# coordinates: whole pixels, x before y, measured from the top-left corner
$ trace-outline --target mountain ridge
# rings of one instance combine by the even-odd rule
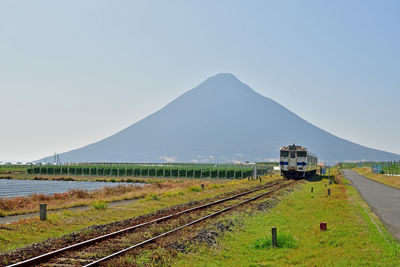
[[[61,162],[166,162],[170,161],[189,162],[221,162],[244,161],[261,161],[278,158],[279,147],[294,143],[307,147],[318,155],[321,160],[331,161],[362,160],[394,160],[400,159],[400,155],[369,148],[338,137],[314,125],[275,101],[258,93],[238,79],[232,73],[222,73],[209,78],[192,89],[179,96],[162,108],[141,120],[110,136],[99,141],[71,151],[60,154]],[[52,156],[39,161],[52,161]]]

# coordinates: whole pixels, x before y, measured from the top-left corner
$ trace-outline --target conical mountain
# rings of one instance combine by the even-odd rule
[[[258,94],[231,74],[219,74],[208,79],[193,89],[180,96],[160,110],[140,121],[113,135],[98,142],[60,155],[61,162],[163,162],[167,161],[190,162],[221,162],[244,161],[263,161],[271,159],[278,159],[278,151],[281,146],[295,143],[306,147],[317,154],[321,160],[334,161],[357,160],[399,160],[400,156],[395,154],[368,148],[337,137],[311,124],[271,99]],[[46,159],[51,162],[52,157]]]

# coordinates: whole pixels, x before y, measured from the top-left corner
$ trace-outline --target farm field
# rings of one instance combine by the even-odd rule
[[[184,240],[180,240],[183,251],[177,252],[162,248],[150,250],[142,250],[140,254],[130,255],[121,258],[112,264],[130,265],[145,265],[196,266],[399,266],[400,258],[400,246],[388,233],[354,188],[348,185],[348,182],[339,176],[337,180],[339,184],[327,185],[328,179],[309,181],[299,186],[297,190],[282,197],[282,201],[276,206],[267,211],[260,211],[248,210],[247,214],[239,213],[220,218],[221,223],[225,222],[231,225],[228,230],[219,233],[214,242],[191,242],[193,235],[188,237]],[[271,227],[278,227],[278,248],[271,248]],[[328,231],[320,231],[319,226],[320,222],[326,222]],[[327,197],[327,188],[332,189],[332,195]],[[216,229],[212,228],[209,233],[214,234]]]
[[[9,179],[0,179],[0,198],[9,198],[23,196],[29,196],[34,194],[38,194],[49,195],[57,193],[64,193],[73,190],[87,190],[89,191],[103,188],[104,187],[112,187],[120,185],[135,185],[140,186],[143,184],[137,184],[120,182],[116,183],[104,182],[72,181],[38,180],[31,180]]]
[[[145,177],[159,177],[166,178],[170,177],[189,178],[213,178],[240,179],[252,176],[253,172],[253,166],[249,165],[229,164],[185,164],[181,163],[175,164],[157,164],[153,163],[133,164],[107,163],[105,164],[84,164],[72,165],[50,166],[35,166],[27,168],[27,173],[35,175],[35,174],[64,175],[79,175],[102,176],[122,176]],[[259,167],[259,172],[265,172],[272,169],[271,165],[263,165]]]

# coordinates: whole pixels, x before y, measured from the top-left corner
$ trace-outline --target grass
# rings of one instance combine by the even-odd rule
[[[150,185],[144,191],[133,193],[143,197],[132,203],[110,207],[106,209],[92,209],[81,211],[69,211],[67,210],[48,214],[48,221],[41,221],[37,218],[28,219],[9,224],[6,228],[0,227],[0,252],[8,251],[31,244],[43,241],[49,238],[55,237],[59,237],[66,234],[78,231],[88,226],[92,225],[109,223],[150,213],[160,209],[192,201],[206,199],[216,195],[251,186],[259,185],[259,181],[235,180],[224,180],[186,179],[179,182],[168,181],[164,183],[158,183]],[[206,184],[206,189],[200,192],[194,192],[189,190],[190,186],[200,187],[200,184]],[[168,195],[168,197],[161,197],[157,200],[152,197],[146,197],[152,193],[161,196]],[[224,183],[226,187],[212,188],[209,185]],[[263,179],[265,183],[280,177],[275,175],[275,177]],[[114,199],[111,197],[103,200],[108,202]],[[117,199],[121,196],[113,196]]]
[[[194,179],[174,180],[170,179],[160,183],[154,183],[144,186],[120,185],[113,187],[107,187],[95,191],[77,190],[73,190],[63,193],[57,193],[52,195],[36,194],[24,197],[4,198],[0,199],[0,212],[5,215],[11,215],[36,212],[38,207],[39,203],[46,202],[49,210],[60,209],[91,205],[99,199],[109,202],[131,199],[138,199],[147,197],[159,199],[163,193],[173,191],[177,189],[183,189],[190,188],[189,190],[193,192],[201,192],[199,185],[200,183],[211,184],[217,184],[223,182],[228,182],[228,180],[209,180]]]
[[[388,233],[382,224],[363,201],[354,188],[348,185],[344,179],[339,176],[337,180],[342,184],[329,185],[327,179],[312,181],[302,185],[294,192],[285,196],[281,202],[267,213],[239,214],[232,215],[231,219],[242,221],[231,232],[227,232],[220,238],[217,246],[213,248],[200,244],[194,245],[189,253],[179,253],[173,259],[172,266],[400,266],[400,246]],[[271,227],[278,227],[278,236],[279,248],[270,249],[271,239],[270,240]],[[320,222],[327,222],[328,231],[320,231],[319,227]],[[382,230],[382,234],[371,220],[369,214],[374,219]],[[331,188],[332,192],[331,196],[327,197],[327,188]],[[314,192],[310,193],[313,186]]]
[[[277,248],[296,248],[297,246],[297,242],[291,235],[283,233],[284,234],[281,234],[277,235]],[[272,247],[272,237],[268,236],[257,239],[248,247],[251,249],[271,249]]]
[[[367,167],[358,167],[351,169],[362,175],[366,177],[381,183],[400,189],[400,176],[392,176],[381,174],[374,174],[371,168]]]
[[[106,203],[106,202],[102,200],[97,200],[99,201],[94,202],[92,205],[93,208],[99,210],[106,209],[108,205],[108,203]]]
[[[203,190],[199,187],[190,187],[189,190],[193,192],[200,192]]]

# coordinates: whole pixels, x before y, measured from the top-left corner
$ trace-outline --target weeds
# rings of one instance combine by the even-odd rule
[[[203,190],[199,187],[191,187],[188,189],[192,192],[199,192]]]
[[[277,239],[277,248],[297,248],[297,243],[295,239],[290,235],[286,234],[282,233],[284,234],[278,234]],[[255,249],[270,249],[272,246],[272,238],[270,237],[265,237],[255,240],[250,246],[250,248]]]
[[[154,193],[150,193],[148,194],[147,195],[148,200],[149,199],[156,200],[160,200],[161,199],[159,195]]]
[[[182,191],[173,191],[171,192],[167,192],[162,195],[165,197],[175,197],[180,195],[184,195],[184,192]]]
[[[94,202],[92,205],[93,208],[97,210],[104,209],[106,209],[108,205],[108,203],[106,203],[106,202],[102,200],[97,200],[99,201]]]

